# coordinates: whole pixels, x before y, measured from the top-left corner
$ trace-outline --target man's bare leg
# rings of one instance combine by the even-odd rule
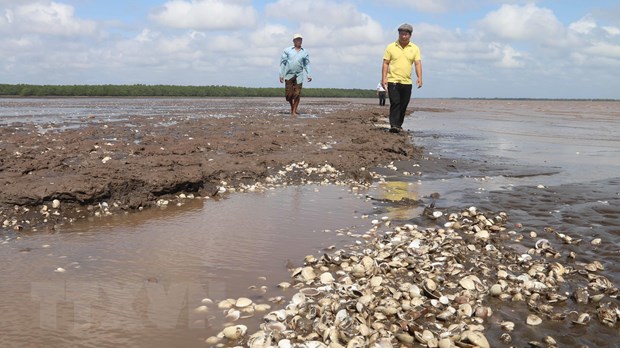
[[[297,112],[298,106],[300,102],[300,98],[298,97],[299,98],[295,98],[292,103],[292,114],[293,116],[297,116]]]
[[[295,107],[294,100],[293,98],[290,102],[289,100],[290,106],[291,112],[290,110],[291,115],[295,115]]]

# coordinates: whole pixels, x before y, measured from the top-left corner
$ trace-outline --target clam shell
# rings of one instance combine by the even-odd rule
[[[278,284],[278,287],[284,289],[286,289],[290,287],[292,285],[288,282],[282,282]]]
[[[472,306],[468,303],[463,303],[465,304],[461,304],[458,309],[458,313],[463,317],[470,317],[474,314]]]
[[[489,348],[490,346],[488,341],[482,332],[477,331],[467,330],[468,331],[464,331],[461,335],[461,341],[463,342],[472,344],[481,348]]]
[[[206,344],[209,345],[215,345],[219,343],[220,340],[221,339],[215,336],[209,336],[205,341]]]
[[[587,324],[590,320],[590,315],[587,313],[583,313],[579,315],[578,319],[573,321],[573,323],[581,325],[583,325]]]
[[[317,295],[321,292],[317,289],[313,288],[303,288],[298,291],[306,296],[312,297]]]
[[[311,281],[315,279],[316,277],[316,275],[313,268],[308,266],[303,268],[302,269],[300,274],[304,280],[309,281]]]
[[[539,317],[533,314],[529,314],[526,320],[526,322],[527,324],[533,326],[539,325],[542,323],[542,319]]]
[[[233,322],[238,320],[240,318],[241,314],[241,312],[237,310],[232,309],[230,310],[229,310],[226,316],[226,320],[229,322]]]
[[[461,285],[464,289],[469,290],[476,290],[476,282],[480,282],[479,278],[473,275],[469,275],[464,277],[459,281],[459,285]]]
[[[502,288],[500,284],[493,284],[495,285],[491,286],[489,293],[493,296],[499,296],[502,292]]]
[[[419,342],[423,344],[427,344],[431,339],[435,338],[433,333],[429,330],[423,330],[420,334],[419,330],[414,333],[415,339]]]
[[[244,308],[249,306],[253,304],[253,302],[251,299],[244,297],[240,297],[242,298],[237,299],[235,303],[235,307],[240,308]]]
[[[247,326],[243,325],[237,325],[233,326],[230,326],[223,329],[222,332],[223,336],[230,340],[238,340],[240,339],[246,334],[247,330]]]
[[[196,313],[203,314],[208,312],[208,307],[206,305],[202,305],[194,309],[195,314]]]
[[[264,312],[270,309],[272,307],[268,304],[256,304],[254,308],[256,312]]]
[[[272,331],[280,331],[278,332],[284,331],[287,329],[286,324],[285,324],[281,322],[270,322],[265,325],[265,327],[268,329]]]
[[[298,307],[303,305],[306,301],[306,296],[302,292],[298,292],[292,297],[291,302],[293,304]]]
[[[376,276],[372,278],[371,277],[370,284],[373,288],[381,285],[383,281],[383,278],[380,276]]]
[[[229,309],[235,306],[236,302],[236,300],[234,299],[225,299],[227,300],[220,301],[218,304],[218,308],[221,309]]]
[[[515,326],[514,322],[508,321],[503,321],[505,322],[501,322],[500,324],[502,328],[503,329],[507,331],[513,331]]]
[[[329,272],[324,272],[326,273],[322,273],[320,277],[320,282],[323,284],[329,284],[333,283],[335,279],[334,279],[333,275]]]

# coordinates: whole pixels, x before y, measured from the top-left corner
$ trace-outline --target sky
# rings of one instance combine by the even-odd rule
[[[167,0],[0,0],[0,83],[17,84],[116,84],[219,85],[253,87],[279,87],[279,58],[284,48],[291,46],[293,34],[300,33],[304,36],[303,46],[310,54],[313,81],[304,83],[304,87],[374,89],[380,80],[383,53],[387,45],[397,39],[397,27],[403,23],[410,23],[414,29],[411,41],[421,48],[424,87],[414,92],[414,98],[553,98],[620,99],[620,3],[616,0],[543,0],[537,1],[459,0]]]

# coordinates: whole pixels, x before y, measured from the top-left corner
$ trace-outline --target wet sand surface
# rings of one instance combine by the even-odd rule
[[[545,238],[563,255],[558,261],[578,267],[598,259],[604,268],[600,273],[617,285],[619,280],[620,180],[617,175],[620,155],[618,102],[589,102],[416,100],[404,127],[411,132],[394,136],[380,127],[388,110],[374,106],[374,100],[303,100],[302,118],[289,119],[280,100],[118,100],[21,100],[2,101],[2,219],[5,223],[0,254],[4,267],[2,285],[2,325],[7,346],[150,346],[207,346],[205,339],[221,331],[227,319],[216,303],[229,298],[248,297],[256,303],[269,304],[272,310],[284,307],[297,290],[277,288],[278,283],[291,280],[291,270],[304,265],[304,257],[364,245],[363,235],[384,218],[392,224],[374,232],[381,234],[400,224],[411,223],[430,228],[443,226],[445,219],[429,219],[428,207],[446,214],[472,206],[484,211],[508,213],[508,229],[516,232],[503,242],[522,254]],[[535,327],[524,324],[529,310],[525,304],[490,298],[488,302],[495,314],[484,323],[491,346],[522,346],[551,334],[561,346],[608,346],[618,334],[618,324],[608,327],[595,320],[596,305],[563,305],[563,310],[591,311],[593,319],[586,325],[573,324],[570,319],[549,321]],[[516,322],[512,343],[503,343],[498,323],[507,319]],[[236,322],[256,332],[264,312]],[[289,164],[301,162],[324,171],[307,176]],[[554,231],[582,239],[580,244],[565,244]],[[570,295],[574,284],[585,282],[576,280],[563,288]],[[216,302],[201,309],[205,297]],[[53,198],[61,201],[60,209],[53,209]],[[618,306],[616,295],[604,299]],[[265,186],[251,187],[261,181]]]

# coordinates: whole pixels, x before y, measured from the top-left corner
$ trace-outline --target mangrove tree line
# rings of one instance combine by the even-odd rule
[[[284,95],[284,88],[256,88],[214,85],[210,86],[149,85],[140,84],[128,85],[41,85],[19,84],[0,84],[0,96],[45,97],[165,97],[280,97]],[[307,97],[335,97],[358,98],[368,98],[376,96],[374,90],[362,89],[309,88],[304,88],[303,95]]]

